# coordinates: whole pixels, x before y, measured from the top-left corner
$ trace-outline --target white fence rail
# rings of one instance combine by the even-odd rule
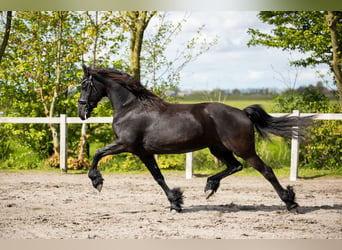
[[[67,124],[98,123],[112,123],[113,117],[92,117],[84,121],[77,117],[68,117],[64,113],[59,116],[61,117],[0,117],[0,123],[40,123],[44,124],[51,123],[60,124],[60,167],[62,171],[67,171],[67,160],[68,156],[67,149]],[[299,139],[292,139],[291,148],[291,160],[290,181],[296,181],[298,174],[298,166],[299,144]],[[306,116],[315,115],[314,120],[342,120],[342,114],[324,113],[326,114],[306,113],[301,114],[298,110],[294,110],[291,116],[298,116],[302,117]],[[188,179],[192,178],[193,172],[193,152],[191,152],[186,154],[186,178]],[[271,113],[270,115],[277,117],[284,115],[284,113]]]

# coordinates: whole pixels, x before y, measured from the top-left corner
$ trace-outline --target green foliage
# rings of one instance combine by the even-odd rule
[[[77,24],[80,20],[78,14],[71,12],[55,12],[47,11],[37,12],[24,11],[16,12],[13,21],[10,40],[0,70],[0,108],[10,116],[23,116],[32,117],[57,116],[61,113],[66,113],[70,116],[76,115],[76,103],[73,99],[75,93],[74,88],[78,79],[76,63],[81,60],[81,55],[86,52],[81,39],[77,39],[81,32]],[[56,136],[51,129],[55,128],[58,132],[58,126],[41,124],[7,124],[6,128],[24,144],[29,146],[36,152],[46,157],[51,154],[52,137]],[[70,133],[71,138],[76,133]]]
[[[300,154],[300,163],[302,167],[321,169],[336,169],[342,167],[342,142],[341,144],[342,125],[341,121],[315,121],[313,126],[309,131],[307,138],[301,143]],[[288,91],[279,96],[275,97],[275,108],[274,112],[291,112],[291,110],[297,109],[304,113],[338,113],[339,111],[338,106],[329,104],[329,99],[323,94],[321,93],[319,88],[311,86],[306,88],[299,93],[298,91]]]
[[[13,149],[11,146],[11,141],[9,140],[9,136],[6,132],[6,129],[5,129],[3,124],[1,124],[0,127],[0,142],[1,140],[0,147],[0,162],[7,160],[12,153],[13,153]]]
[[[318,169],[337,169],[341,168],[342,164],[342,121],[315,121],[315,127],[312,128],[307,142],[302,150],[302,155],[304,163],[308,167]],[[326,112],[337,113],[338,109],[331,106]]]
[[[1,143],[0,152],[1,157],[0,160],[0,169],[11,169],[18,170],[43,168],[42,162],[42,158],[40,154],[36,152],[28,145],[22,144],[20,141],[14,140],[9,141],[8,139],[5,143]],[[2,153],[6,153],[3,156]]]
[[[330,65],[330,61],[332,57],[330,32],[326,20],[326,12],[318,11],[261,11],[258,16],[262,22],[272,25],[274,27],[271,33],[264,33],[256,29],[249,29],[248,32],[252,37],[248,44],[250,46],[261,45],[269,47],[273,47],[280,48],[284,50],[297,50],[303,53],[309,53],[309,56],[292,62],[293,65],[308,66],[323,63]],[[338,25],[339,33],[342,33],[342,25]]]
[[[174,169],[181,170],[185,169],[185,155],[183,154],[174,154],[170,155],[158,155],[157,160],[158,166],[162,169]]]
[[[321,89],[311,85],[308,87],[303,88],[299,91],[292,90],[290,89],[285,91],[281,94],[274,97],[274,112],[279,112],[290,113],[294,110],[299,110],[303,113],[316,113],[314,112],[321,113],[326,112],[329,108],[329,100],[321,91]]]
[[[197,171],[204,171],[208,169],[217,169],[218,171],[223,168],[223,163],[220,163],[222,162],[216,160],[212,154],[211,154],[209,149],[204,149],[202,150],[201,150],[194,152],[194,160],[193,158],[194,170]]]
[[[115,54],[124,40],[122,34],[118,35],[113,24],[114,15],[107,12],[101,12],[100,17],[95,21],[94,13],[63,11],[18,11],[13,17],[11,35],[0,69],[0,109],[7,116],[41,117],[58,116],[63,113],[69,116],[77,116],[77,101],[79,94],[76,87],[82,76],[80,66],[82,62],[86,63],[87,58],[97,54],[97,61],[99,66],[108,67],[110,59],[109,48]],[[3,128],[5,134],[11,136],[10,140],[15,140],[30,147],[42,157],[46,158],[53,153],[54,146],[52,142],[53,136],[58,137],[59,125],[33,124],[6,124]],[[73,156],[77,155],[78,142],[80,137],[80,125],[70,125],[69,130],[69,154]],[[1,141],[1,145],[5,150],[5,141]],[[93,53],[90,53],[90,48],[94,48]],[[102,53],[105,47],[107,49],[106,53]],[[4,32],[0,27],[0,35]],[[112,63],[119,66],[117,62]]]

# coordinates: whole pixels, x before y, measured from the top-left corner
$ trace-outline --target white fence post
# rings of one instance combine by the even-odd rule
[[[63,114],[61,114],[60,117],[60,168],[63,172],[67,172],[67,160],[68,156],[67,143],[67,115]]]
[[[186,179],[191,179],[193,174],[193,152],[188,152],[190,153],[186,153]]]
[[[299,137],[297,136],[293,136],[291,142],[291,157],[290,176],[290,181],[296,181],[296,180],[298,176],[298,169],[299,151]],[[293,110],[293,116],[295,116],[299,117],[300,115],[300,111],[298,110]],[[299,131],[299,127],[294,127],[293,130],[293,135],[298,134]]]

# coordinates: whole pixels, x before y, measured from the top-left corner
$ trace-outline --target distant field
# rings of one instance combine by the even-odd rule
[[[222,101],[220,102],[237,108],[242,109],[250,105],[255,104],[259,104],[268,112],[272,112],[273,103],[272,100],[263,100],[257,99],[259,100],[250,99],[252,100],[228,100]],[[207,101],[190,101],[180,100],[179,103],[187,104],[194,103],[209,102]]]

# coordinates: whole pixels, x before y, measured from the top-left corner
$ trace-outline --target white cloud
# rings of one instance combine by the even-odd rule
[[[252,80],[258,80],[262,78],[265,74],[265,72],[264,71],[252,70],[248,70],[247,73],[247,79]]]
[[[181,89],[207,89],[220,88],[224,89],[243,88],[277,88],[282,89],[287,87],[286,79],[291,82],[295,77],[296,71],[288,65],[290,61],[304,56],[297,52],[285,52],[280,49],[269,49],[263,46],[249,47],[246,45],[250,38],[247,32],[247,28],[256,28],[266,32],[270,30],[270,26],[261,22],[257,17],[257,11],[203,11],[201,12],[187,12],[186,16],[187,20],[178,38],[174,40],[172,45],[168,50],[168,54],[173,55],[177,49],[179,49],[185,41],[194,36],[198,27],[204,24],[203,36],[209,39],[219,36],[218,44],[186,67],[181,71]],[[296,86],[314,84],[319,80],[314,69],[301,69],[298,75]],[[185,12],[169,12],[168,18],[175,21],[184,17]],[[283,80],[280,79],[279,73],[283,75]]]

